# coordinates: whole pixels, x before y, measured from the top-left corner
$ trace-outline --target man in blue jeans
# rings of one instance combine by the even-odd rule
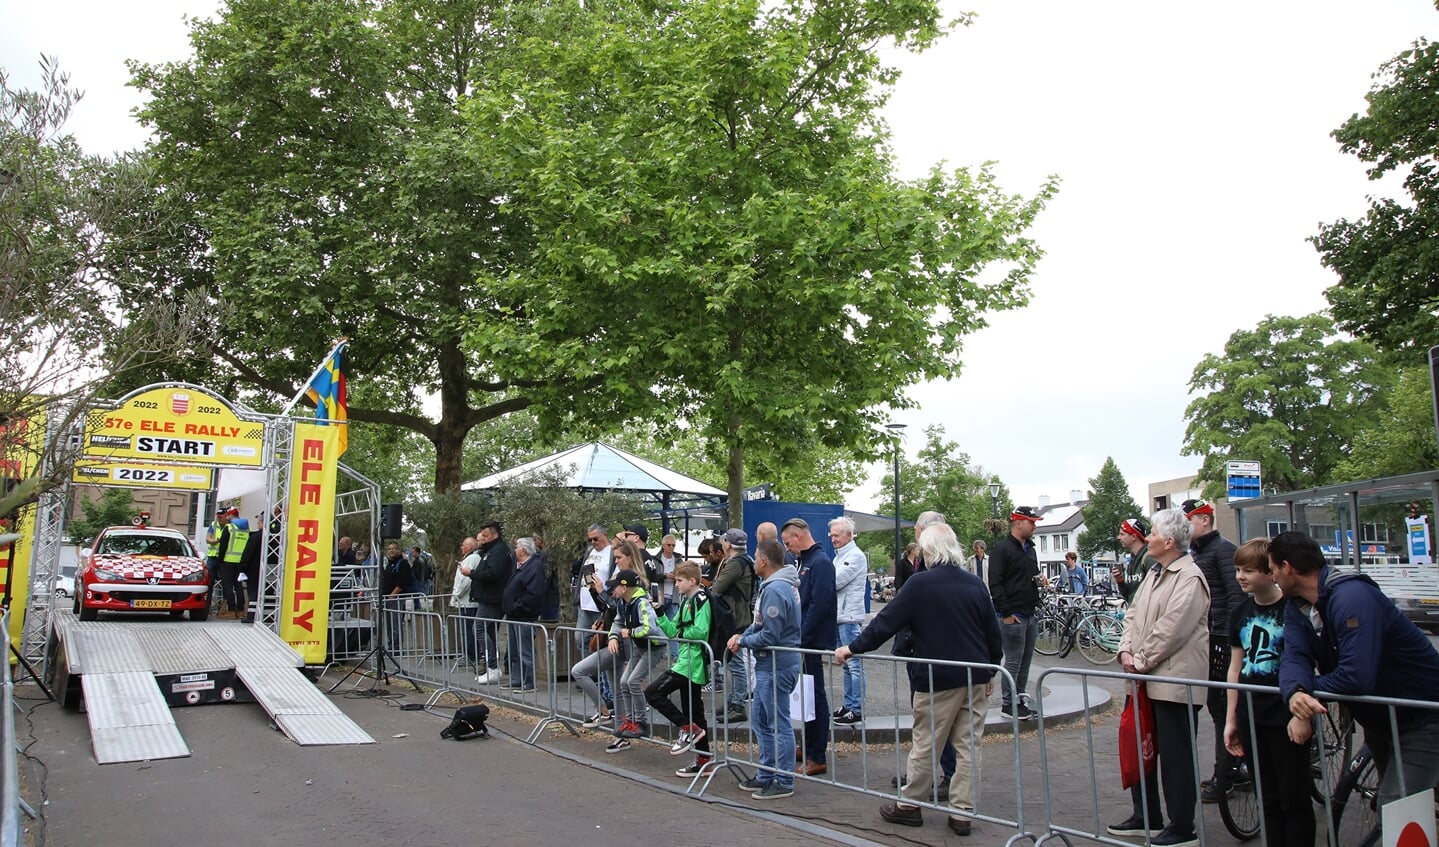
[[[865,599],[868,589],[868,559],[854,540],[855,525],[852,519],[842,516],[829,521],[828,527],[830,540],[835,550],[833,561],[835,572],[837,600],[837,627],[839,644],[846,645],[857,639],[863,627],[865,612]],[[865,675],[861,663],[857,661],[844,664],[844,697],[842,707],[833,714],[835,724],[854,725],[861,723],[865,685]]]
[[[789,717],[789,698],[798,680],[801,664],[800,654],[789,650],[775,651],[776,647],[798,648],[801,640],[801,612],[798,571],[784,563],[784,550],[772,539],[758,544],[755,565],[756,573],[762,578],[754,621],[745,631],[730,638],[728,648],[733,654],[744,648],[753,651],[755,659],[755,681],[751,722],[759,748],[759,769],[753,777],[740,784],[758,800],[782,799],[793,795],[794,773],[789,769],[796,748]]]
[[[801,647],[812,650],[833,651],[837,646],[837,596],[835,590],[835,569],[832,561],[822,546],[815,541],[806,521],[796,517],[786,521],[781,528],[781,539],[786,549],[796,557],[800,583],[801,611]],[[804,674],[814,676],[815,719],[804,724],[804,755],[796,771],[809,776],[817,776],[827,772],[827,750],[830,734],[830,716],[823,670],[823,659],[819,653],[804,653],[802,662]]]
[[[1002,713],[1006,718],[1032,719],[1035,713],[1022,701],[1034,650],[1037,631],[1036,609],[1040,600],[1039,587],[1041,578],[1035,548],[1031,540],[1040,517],[1034,508],[1022,506],[1014,509],[1010,516],[1010,533],[997,543],[990,556],[989,581],[994,609],[1000,620],[1006,670],[1014,680],[1015,690],[1002,686]]]

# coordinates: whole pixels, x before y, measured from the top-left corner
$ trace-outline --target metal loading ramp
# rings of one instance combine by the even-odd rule
[[[61,662],[68,676],[80,679],[96,759],[102,764],[189,756],[191,752],[175,725],[161,680],[171,687],[171,699],[186,690],[189,703],[230,701],[236,695],[226,686],[223,696],[201,698],[200,691],[214,696],[217,676],[233,675],[287,736],[301,746],[375,743],[372,738],[342,712],[300,672],[304,661],[270,629],[233,622],[102,621],[80,622],[67,612],[55,615],[55,630]]]

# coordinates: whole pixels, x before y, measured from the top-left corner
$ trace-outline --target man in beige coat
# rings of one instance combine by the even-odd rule
[[[1181,510],[1171,509],[1156,513],[1147,542],[1153,568],[1144,575],[1126,619],[1117,657],[1126,673],[1197,680],[1208,680],[1208,626],[1209,588],[1203,574],[1188,554],[1191,527]],[[1151,844],[1161,847],[1187,847],[1199,844],[1195,829],[1195,812],[1199,792],[1194,780],[1195,720],[1206,693],[1182,684],[1150,681],[1145,683],[1154,711],[1159,777],[1146,775],[1143,796],[1139,785],[1132,787],[1133,813],[1129,819],[1107,828],[1111,834],[1130,836],[1152,835]],[[1170,821],[1161,831],[1158,801],[1161,778],[1164,801]]]

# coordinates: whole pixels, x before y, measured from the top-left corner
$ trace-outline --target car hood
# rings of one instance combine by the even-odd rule
[[[101,554],[91,558],[93,567],[115,573],[128,580],[146,581],[152,578],[167,580],[179,579],[199,571],[203,571],[205,566],[203,560],[194,557],[138,556],[111,554]]]

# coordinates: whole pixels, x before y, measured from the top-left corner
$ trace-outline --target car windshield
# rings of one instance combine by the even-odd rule
[[[178,536],[126,533],[112,533],[105,536],[102,540],[98,552],[102,554],[114,554],[138,556],[190,556],[194,555],[186,540]]]

